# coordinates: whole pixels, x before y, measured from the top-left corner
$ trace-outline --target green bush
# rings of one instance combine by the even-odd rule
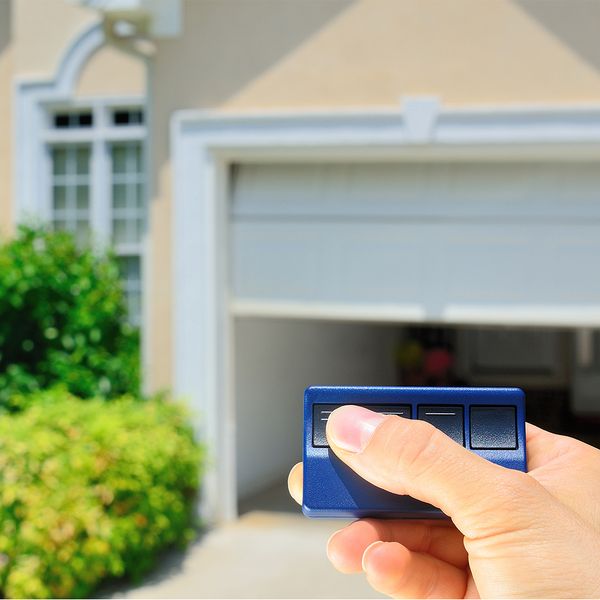
[[[23,395],[61,383],[79,397],[116,397],[126,393],[137,394],[139,387],[139,333],[127,323],[125,302],[116,262],[113,256],[79,247],[70,234],[23,226],[18,229],[17,237],[0,247],[0,407],[13,411],[22,408]]]
[[[166,546],[185,542],[192,535],[194,495],[197,488],[202,455],[192,436],[185,411],[178,405],[157,399],[139,402],[126,397],[109,402],[94,398],[83,403],[62,390],[39,393],[28,410],[0,418],[0,592],[7,597],[84,597],[103,579],[123,576],[138,577],[152,565],[158,551]]]

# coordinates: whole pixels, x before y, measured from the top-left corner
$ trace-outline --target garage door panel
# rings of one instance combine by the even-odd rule
[[[364,165],[266,165],[243,167],[237,175],[231,211],[232,255],[231,285],[235,309],[244,314],[284,314],[349,316],[386,320],[428,320],[488,322],[600,325],[600,199],[600,170],[592,175],[589,164],[553,165],[535,165],[422,165],[409,173],[407,165]]]
[[[440,312],[444,306],[465,303],[550,304],[600,304],[600,272],[589,269],[600,255],[600,234],[595,228],[580,226],[578,234],[559,226],[530,228],[519,226],[488,225],[482,226],[465,225],[446,227],[442,225],[328,223],[324,224],[272,223],[234,224],[234,242],[233,293],[238,300],[330,303],[419,304],[430,314]]]
[[[235,171],[231,212],[233,220],[297,218],[416,218],[478,219],[485,218],[507,219],[524,218],[535,221],[557,219],[600,219],[600,195],[598,165],[594,163],[414,163],[320,165],[302,164],[266,165],[245,165]]]
[[[236,259],[233,274],[233,290],[236,298],[341,302],[345,298],[350,301],[368,302],[379,301],[398,296],[399,282],[403,280],[401,297],[407,300],[421,298],[427,291],[421,287],[423,280],[418,275],[426,258],[420,253],[421,241],[409,230],[403,238],[396,237],[396,228],[384,227],[386,231],[358,225],[336,223],[305,225],[295,223],[265,224],[259,223],[233,226]]]
[[[502,301],[510,304],[521,303],[591,303],[600,304],[600,271],[593,266],[596,257],[600,257],[600,232],[598,228],[588,227],[563,227],[557,226],[529,227],[517,226],[507,227],[491,225],[475,229],[469,226],[463,227],[462,240],[453,235],[446,238],[444,257],[448,293],[453,301]]]

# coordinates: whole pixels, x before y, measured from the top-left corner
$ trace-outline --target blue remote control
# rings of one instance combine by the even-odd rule
[[[327,444],[325,429],[329,415],[337,407],[348,404],[359,405],[381,413],[428,421],[469,450],[495,463],[508,468],[526,471],[525,424],[525,394],[519,388],[442,388],[398,387],[310,387],[305,391],[304,410],[304,452],[303,512],[306,516],[329,518],[445,518],[444,514],[437,508],[408,496],[398,495],[379,489],[361,478],[335,456]]]

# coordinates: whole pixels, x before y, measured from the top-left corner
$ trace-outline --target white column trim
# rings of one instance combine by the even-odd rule
[[[205,475],[202,513],[210,521],[235,517],[236,488],[232,312],[257,314],[257,308],[228,302],[229,261],[226,257],[229,243],[227,220],[227,166],[234,162],[255,161],[307,161],[453,160],[510,161],[536,159],[564,161],[579,160],[600,160],[600,105],[581,106],[450,109],[442,107],[436,99],[408,99],[403,100],[402,110],[225,114],[196,111],[179,111],[173,115],[171,126],[173,170],[173,365],[173,386],[177,395],[188,398],[196,415],[197,430],[208,445],[212,466]],[[287,313],[288,307],[278,307],[281,314]],[[418,320],[412,307],[404,307]],[[587,318],[599,319],[595,312]]]

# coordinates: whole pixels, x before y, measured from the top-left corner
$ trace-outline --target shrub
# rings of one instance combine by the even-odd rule
[[[90,248],[80,248],[70,234],[23,226],[14,239],[0,247],[0,407],[10,410],[18,410],[24,394],[49,387],[61,381],[75,395],[83,397],[116,397],[125,393],[137,394],[139,386],[139,349],[138,332],[127,323],[123,290],[119,280],[118,266],[113,256],[95,252]]]
[[[83,402],[60,390],[39,393],[28,410],[0,419],[0,590],[6,597],[84,597],[104,578],[125,576],[138,577],[152,565],[158,551],[169,545],[186,542],[192,534],[194,495],[197,486],[202,457],[199,447],[195,444],[185,411],[178,405],[157,399],[141,403],[126,397],[109,402],[93,399]]]

